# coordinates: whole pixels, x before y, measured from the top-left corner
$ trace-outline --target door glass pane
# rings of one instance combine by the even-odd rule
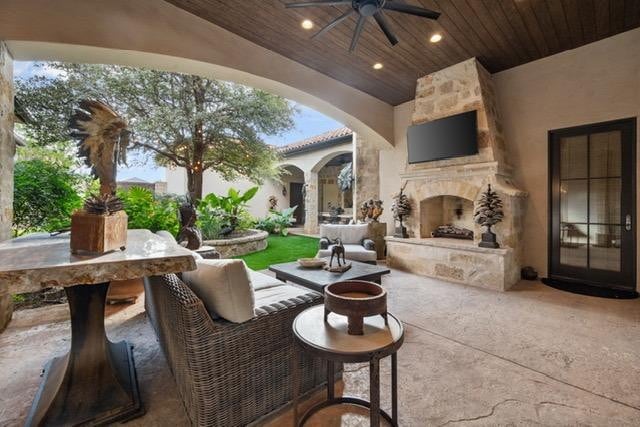
[[[589,219],[589,223],[620,224],[621,218],[620,209],[621,187],[621,178],[602,178],[591,180],[590,185],[589,205],[590,204]]]
[[[587,135],[583,135],[579,136],[562,138],[560,142],[561,175],[561,179],[588,178],[588,139]]]
[[[560,190],[560,212],[561,222],[565,223],[584,223],[588,222],[588,179],[581,179],[579,180],[573,180],[561,181]]]
[[[613,271],[620,271],[621,267],[620,258],[621,251],[620,247],[621,243],[621,226],[597,225],[591,225],[590,230],[589,243],[590,247],[589,252],[590,268]]]
[[[579,267],[587,267],[587,261],[588,253],[587,249],[588,239],[588,226],[585,224],[580,224],[562,223],[560,230],[560,263],[565,265]]]
[[[611,131],[613,132],[596,133],[590,135],[590,178],[605,177],[617,177],[621,176],[621,131]]]

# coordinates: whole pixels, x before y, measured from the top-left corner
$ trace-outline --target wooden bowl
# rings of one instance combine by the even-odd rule
[[[326,286],[324,290],[325,320],[326,322],[330,312],[346,316],[348,317],[348,334],[353,335],[363,335],[363,318],[375,315],[381,315],[385,320],[385,324],[388,324],[387,317],[387,292],[379,285],[372,282],[356,280],[337,282]]]
[[[325,263],[327,262],[323,259],[317,258],[302,258],[297,260],[300,266],[304,268],[316,268],[318,269],[324,267]]]

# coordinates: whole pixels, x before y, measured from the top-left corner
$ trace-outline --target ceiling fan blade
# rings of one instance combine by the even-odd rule
[[[312,36],[311,39],[315,39],[315,38],[320,36],[333,28],[346,19],[353,13],[356,11],[353,9],[349,9],[348,11],[343,14],[332,21]]]
[[[384,15],[380,10],[374,14],[374,18],[385,35],[391,44],[391,45],[395,45],[398,43],[398,39],[392,30],[389,24]]]
[[[349,50],[350,53],[354,51],[356,47],[363,28],[366,20],[366,17],[362,15],[359,15],[359,19],[358,19],[354,33]]]
[[[337,0],[339,1],[331,0],[321,0],[317,1],[311,1],[292,3],[285,4],[285,8],[300,8],[307,7],[328,6],[332,6],[349,4],[349,5],[353,4],[351,0]]]
[[[409,14],[417,16],[424,17],[431,19],[438,19],[441,13],[430,10],[418,7],[401,3],[394,1],[388,1],[384,3],[383,9],[398,12]]]

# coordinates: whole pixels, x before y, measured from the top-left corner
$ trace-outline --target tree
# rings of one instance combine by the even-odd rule
[[[14,235],[18,236],[31,231],[53,231],[69,225],[72,212],[82,206],[82,199],[78,193],[77,188],[81,181],[80,177],[57,163],[37,159],[32,160],[20,160],[16,162],[14,173],[14,210],[13,221]]]
[[[231,83],[213,80],[191,75],[117,66],[53,63],[48,66],[61,71],[57,78],[34,77],[17,83],[17,92],[34,120],[26,130],[33,139],[43,144],[68,139],[67,121],[80,100],[86,98],[103,101],[127,119],[133,134],[133,147],[152,153],[157,164],[164,166],[176,166],[186,168],[189,196],[195,200],[201,200],[203,172],[212,169],[229,181],[242,175],[257,183],[268,177],[276,177],[280,172],[276,166],[277,152],[262,141],[262,135],[278,134],[293,127],[294,107],[283,98],[262,91]]]

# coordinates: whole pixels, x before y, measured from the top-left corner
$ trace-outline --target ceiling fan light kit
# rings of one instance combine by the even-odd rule
[[[368,18],[373,17],[376,22],[392,46],[397,44],[399,41],[388,22],[385,16],[385,11],[397,12],[421,17],[434,20],[438,19],[440,13],[427,9],[402,3],[398,1],[386,0],[320,0],[316,1],[308,1],[289,3],[284,6],[287,8],[298,8],[347,5],[351,7],[312,36],[312,39],[318,37],[327,32],[354,14],[358,15],[357,22],[350,46],[349,51],[353,52],[356,48],[365,23]]]

